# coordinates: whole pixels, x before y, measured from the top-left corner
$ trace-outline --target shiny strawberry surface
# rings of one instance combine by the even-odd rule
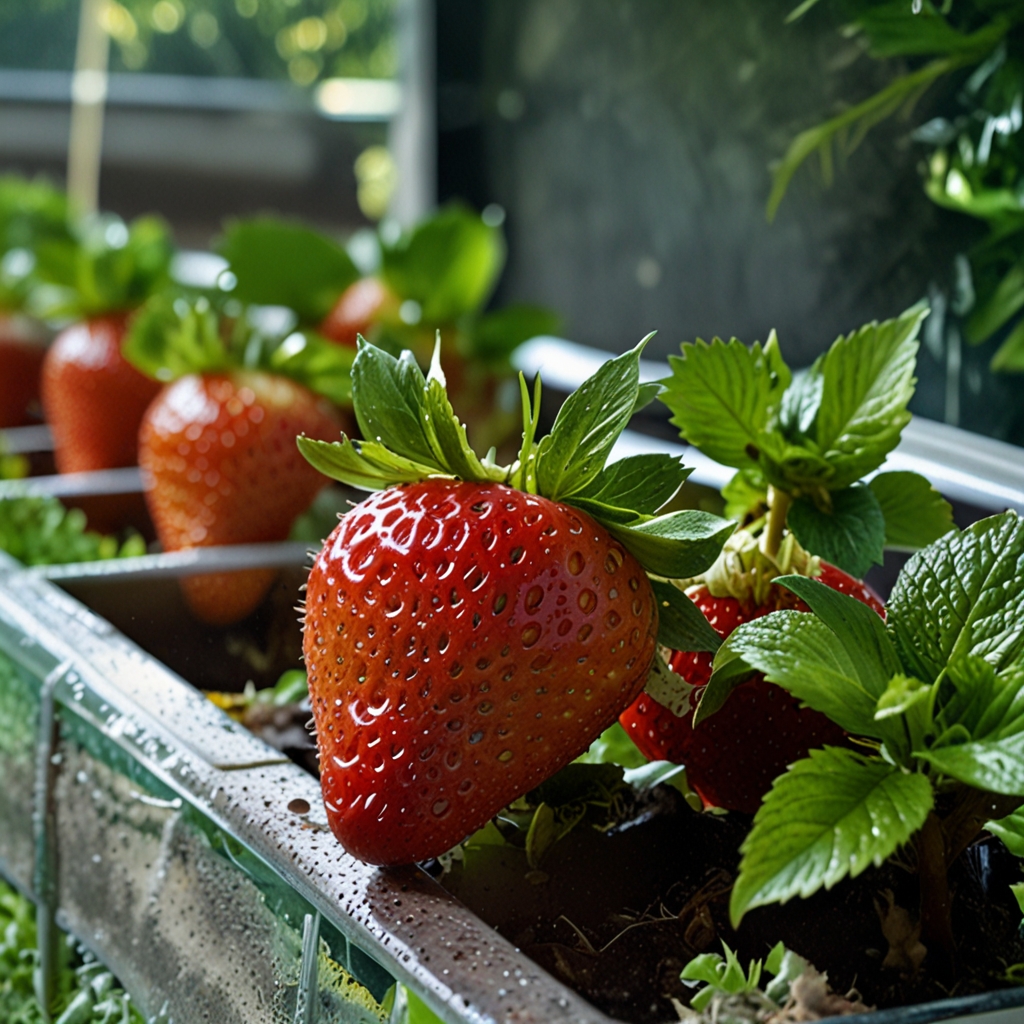
[[[605,529],[577,510],[500,485],[433,480],[378,492],[344,516],[315,561],[307,586],[304,649],[317,732],[325,806],[332,829],[351,854],[375,864],[393,864],[425,859],[448,850],[504,806],[574,758],[632,702],[644,684],[655,647],[658,610],[643,568]]]
[[[358,335],[368,336],[374,326],[383,318],[398,320],[399,299],[382,281],[374,277],[365,277],[355,282],[344,291],[332,309],[321,323],[318,329],[323,336],[340,344],[356,347]]]
[[[232,544],[285,540],[296,516],[305,510],[326,481],[299,453],[294,440],[299,433],[323,440],[336,440],[343,426],[338,413],[328,402],[291,380],[262,373],[238,372],[230,374],[182,377],[167,387],[148,409],[140,431],[140,464],[147,476],[147,504],[164,550]],[[272,570],[253,570],[192,577],[184,581],[185,597],[195,613],[208,622],[222,625],[243,618],[260,603],[274,577]]]
[[[724,707],[693,729],[692,716],[711,676],[713,656],[706,652],[673,652],[669,664],[691,687],[689,709],[679,718],[644,692],[619,720],[642,753],[650,760],[667,760],[686,765],[688,781],[707,805],[754,814],[772,783],[791,763],[805,756],[811,748],[845,743],[845,733],[824,715],[801,706],[789,693],[758,675],[734,689]],[[703,587],[694,588],[689,595],[723,639],[744,622],[787,607],[807,612],[806,605],[782,587],[772,586],[770,600],[761,606],[745,606],[732,597],[714,597]],[[823,562],[819,580],[834,589],[855,597],[884,617],[884,607],[870,588],[833,566]]]
[[[57,335],[47,352],[42,371],[42,401],[54,438],[56,466],[62,474],[136,465],[138,431],[145,409],[162,388],[159,383],[143,375],[124,359],[121,349],[129,314],[112,314],[73,324]]]

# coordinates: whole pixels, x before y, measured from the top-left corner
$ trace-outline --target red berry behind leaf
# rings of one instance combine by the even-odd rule
[[[377,864],[405,863],[442,854],[515,798],[576,757],[634,698],[643,686],[655,648],[657,605],[643,569],[606,530],[580,511],[498,484],[430,480],[378,492],[344,516],[315,561],[306,593],[304,647],[319,747],[322,783],[329,822],[338,839],[358,858]]]
[[[801,709],[795,698],[759,675],[735,688],[723,708],[693,729],[691,717],[711,676],[713,655],[706,652],[674,652],[668,664],[693,687],[690,710],[679,718],[644,692],[619,720],[644,756],[652,760],[668,760],[686,765],[687,780],[707,805],[754,814],[772,783],[788,766],[816,747],[845,743],[845,733],[825,716],[809,708]],[[769,602],[756,607],[745,607],[733,597],[714,597],[703,586],[691,592],[691,597],[719,634],[726,638],[739,624],[783,608],[809,610],[789,590],[773,585]],[[817,580],[868,605],[884,617],[884,607],[870,588],[830,564],[823,563]]]
[[[237,372],[230,374],[182,377],[166,388],[148,409],[139,434],[140,465],[148,475],[147,502],[163,548],[168,551],[196,547],[285,540],[295,518],[305,510],[326,481],[299,453],[294,440],[299,433],[322,440],[334,440],[344,425],[334,407],[294,381],[261,373]],[[275,575],[271,569],[196,576],[182,580],[186,599],[197,616],[212,624],[229,624],[252,612],[266,594]]]
[[[136,465],[139,424],[147,407],[161,389],[160,384],[142,374],[124,359],[120,349],[127,327],[128,314],[111,314],[72,325],[59,333],[45,355],[41,382],[43,406],[54,437],[56,467],[60,473],[90,471]]]
[[[372,327],[383,320],[397,321],[400,302],[397,296],[378,278],[366,277],[355,282],[343,292],[332,309],[317,328],[323,336],[340,344],[356,347],[358,335],[369,336]]]

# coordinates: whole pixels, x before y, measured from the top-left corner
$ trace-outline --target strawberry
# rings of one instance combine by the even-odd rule
[[[46,349],[46,333],[25,318],[0,314],[0,429],[22,426],[32,422],[39,402],[40,373]]]
[[[656,644],[657,611],[643,569],[620,543],[582,511],[495,483],[427,481],[381,491],[345,516],[325,544],[310,575],[305,612],[305,653],[317,725],[326,804],[332,828],[353,855],[377,863],[402,863],[445,852],[515,796],[536,786],[556,768],[578,756],[643,686]]]
[[[353,365],[353,406],[364,440],[325,445],[300,437],[300,449],[320,470],[348,484],[378,492],[343,516],[316,559],[308,581],[304,618],[304,651],[317,734],[324,797],[330,828],[351,853],[374,864],[404,863],[440,855],[525,791],[579,755],[632,702],[644,684],[655,652],[659,612],[644,566],[710,564],[733,526],[702,511],[652,515],[678,488],[686,472],[669,456],[639,456],[604,468],[609,451],[637,405],[640,347],[609,362],[565,404],[548,436],[535,442],[540,387],[532,400],[521,381],[525,424],[519,459],[507,467],[476,458],[448,401],[437,356],[426,381],[409,351],[398,360],[364,341]]]
[[[326,481],[296,451],[293,439],[298,432],[326,440],[337,436],[342,425],[340,416],[326,400],[287,378],[256,372],[237,371],[230,373],[184,376],[165,388],[147,409],[139,431],[139,463],[148,477],[146,495],[148,507],[163,548],[168,551],[196,547],[284,540],[296,516],[305,510]],[[262,601],[275,575],[272,569],[189,577],[182,582],[185,599],[195,614],[210,624],[225,625],[245,617]]]
[[[358,335],[370,337],[372,328],[379,323],[398,323],[400,301],[393,291],[377,277],[365,277],[353,283],[340,296],[318,328],[320,334],[336,343],[356,347]]]
[[[63,474],[136,465],[138,428],[146,408],[160,390],[160,383],[146,377],[125,360],[120,350],[127,328],[129,314],[119,313],[96,317],[70,326],[59,333],[45,355],[41,382],[43,406],[54,437],[56,467]]]
[[[651,760],[668,760],[686,765],[687,780],[707,805],[753,814],[776,777],[808,751],[827,744],[843,744],[845,733],[821,713],[801,707],[795,698],[759,674],[738,686],[720,711],[693,728],[693,715],[712,673],[712,653],[672,651],[668,665],[685,682],[690,702],[680,718],[645,692],[620,718],[621,724],[645,757]],[[773,584],[759,604],[729,596],[713,596],[704,584],[690,589],[687,594],[723,639],[742,623],[785,608],[807,611],[806,605],[782,587]],[[884,616],[884,607],[870,588],[828,563],[821,563],[818,580],[834,589],[854,597]]]

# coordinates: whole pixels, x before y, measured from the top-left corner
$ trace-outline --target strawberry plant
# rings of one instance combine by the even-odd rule
[[[806,371],[793,374],[784,362],[774,332],[765,345],[744,346],[740,341],[684,344],[661,395],[684,439],[717,461],[738,470],[724,490],[728,514],[743,522],[716,564],[699,579],[680,581],[707,621],[688,647],[673,647],[636,703],[622,717],[622,724],[646,756],[685,763],[689,780],[708,805],[754,813],[772,781],[787,765],[817,745],[843,743],[843,728],[757,677],[748,678],[723,715],[697,726],[690,719],[710,678],[714,651],[741,624],[777,610],[805,608],[800,595],[772,583],[787,572],[808,576],[881,612],[879,599],[858,579],[891,548],[912,551],[952,529],[951,507],[921,475],[905,472],[880,472],[865,483],[862,478],[878,471],[908,421],[919,326],[928,311],[919,305],[890,321],[869,324],[838,341]],[[663,583],[659,595],[674,589]]]
[[[244,317],[226,317],[205,298],[160,293],[140,311],[124,347],[125,357],[161,389],[146,411],[139,430],[139,465],[147,475],[146,501],[164,550],[284,540],[297,516],[308,507],[326,481],[296,451],[293,438],[302,432],[325,440],[337,436],[345,419],[339,407],[350,395],[349,353],[314,336],[295,332],[283,339],[265,337],[250,327]],[[276,575],[272,570],[255,570],[188,577],[181,581],[185,598],[195,615],[212,624],[226,625],[244,618],[260,604]]]
[[[646,570],[686,578],[711,565],[734,525],[702,511],[659,512],[688,475],[675,457],[646,454],[606,465],[613,444],[637,407],[653,399],[660,386],[638,384],[641,346],[608,362],[564,404],[547,436],[537,438],[541,382],[531,395],[521,378],[524,431],[518,459],[506,466],[474,453],[447,397],[437,349],[426,379],[409,351],[398,358],[370,344],[361,345],[353,367],[353,407],[364,441],[321,442],[301,437],[298,446],[316,469],[353,487],[378,492],[344,515],[314,562],[305,600],[304,650],[319,745],[323,789],[330,825],[347,850],[372,863],[402,863],[439,855],[578,755],[633,700],[645,682],[657,642],[683,644],[700,615],[680,593],[670,604],[679,614],[661,617]]]
[[[743,857],[729,906],[735,925],[752,908],[811,894],[881,863],[902,847],[919,878],[922,940],[928,948],[954,953],[947,869],[991,820],[1006,819],[1002,830],[1019,835],[1019,818],[1006,818],[1024,802],[1024,524],[1012,511],[944,536],[911,558],[896,583],[884,622],[873,609],[812,579],[786,575],[775,582],[799,596],[811,611],[782,610],[737,627],[715,655],[714,671],[696,715],[698,722],[726,708],[739,681],[755,671],[856,738],[856,747],[824,746],[792,765],[766,796],[742,849]]]

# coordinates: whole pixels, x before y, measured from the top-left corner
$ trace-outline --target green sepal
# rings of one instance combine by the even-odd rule
[[[647,335],[635,348],[606,362],[567,399],[557,414],[550,433],[541,441],[536,460],[536,476],[539,493],[555,501],[586,491],[591,483],[601,472],[616,441],[629,422],[637,399],[639,383],[639,358],[651,335]]]
[[[786,901],[795,896],[808,897],[822,888],[829,889],[846,877],[856,877],[872,864],[878,866],[921,827],[933,805],[932,785],[923,774],[905,772],[877,757],[868,757],[843,748],[824,748],[797,762],[775,781],[755,817],[753,827],[741,847],[742,859],[730,902],[730,916],[736,928],[747,911],[757,906]]]
[[[645,515],[653,515],[675,496],[693,470],[683,466],[679,458],[664,454],[651,453],[627,457],[607,466],[595,477],[581,494],[573,495],[574,504],[582,498],[615,509],[627,509]]]
[[[137,218],[128,226],[114,216],[97,216],[81,222],[76,231],[75,245],[62,240],[47,241],[36,248],[36,275],[43,284],[33,292],[30,312],[49,318],[88,317],[135,308],[170,282],[170,268],[174,250],[169,228],[162,219],[151,216]]]
[[[191,373],[206,373],[224,369],[230,362],[226,344],[220,333],[221,322],[219,314],[205,297],[190,298],[184,294],[168,293],[152,296],[133,319],[122,346],[123,356],[141,372],[159,381],[167,382]]]
[[[352,369],[356,352],[351,347],[334,343],[311,330],[293,332],[284,338],[263,346],[259,366],[268,371],[291,379],[340,406],[349,405],[352,395]]]
[[[359,278],[359,272],[345,249],[327,237],[299,223],[263,216],[228,222],[224,236],[216,243],[216,249],[227,261],[235,282],[229,294],[245,303],[285,306],[295,311],[303,323],[318,324],[330,311],[342,293]]]
[[[794,501],[788,510],[787,525],[803,548],[831,563],[856,578],[862,578],[871,566],[883,563],[886,522],[879,502],[870,486],[855,485],[828,493],[828,508],[819,507],[810,496],[803,496]]]
[[[721,638],[690,598],[676,586],[659,580],[650,580],[659,609],[658,643],[675,651],[704,651],[714,653],[722,644]]]
[[[414,483],[436,476],[443,477],[451,475],[440,472],[436,467],[430,467],[396,454],[377,442],[355,441],[343,436],[341,442],[325,442],[300,435],[297,439],[299,450],[311,465],[324,475],[358,489],[373,491],[404,483]]]
[[[699,510],[683,510],[628,525],[598,519],[633,555],[647,571],[666,578],[683,579],[695,577],[710,568],[725,542],[735,529],[736,523]]]

